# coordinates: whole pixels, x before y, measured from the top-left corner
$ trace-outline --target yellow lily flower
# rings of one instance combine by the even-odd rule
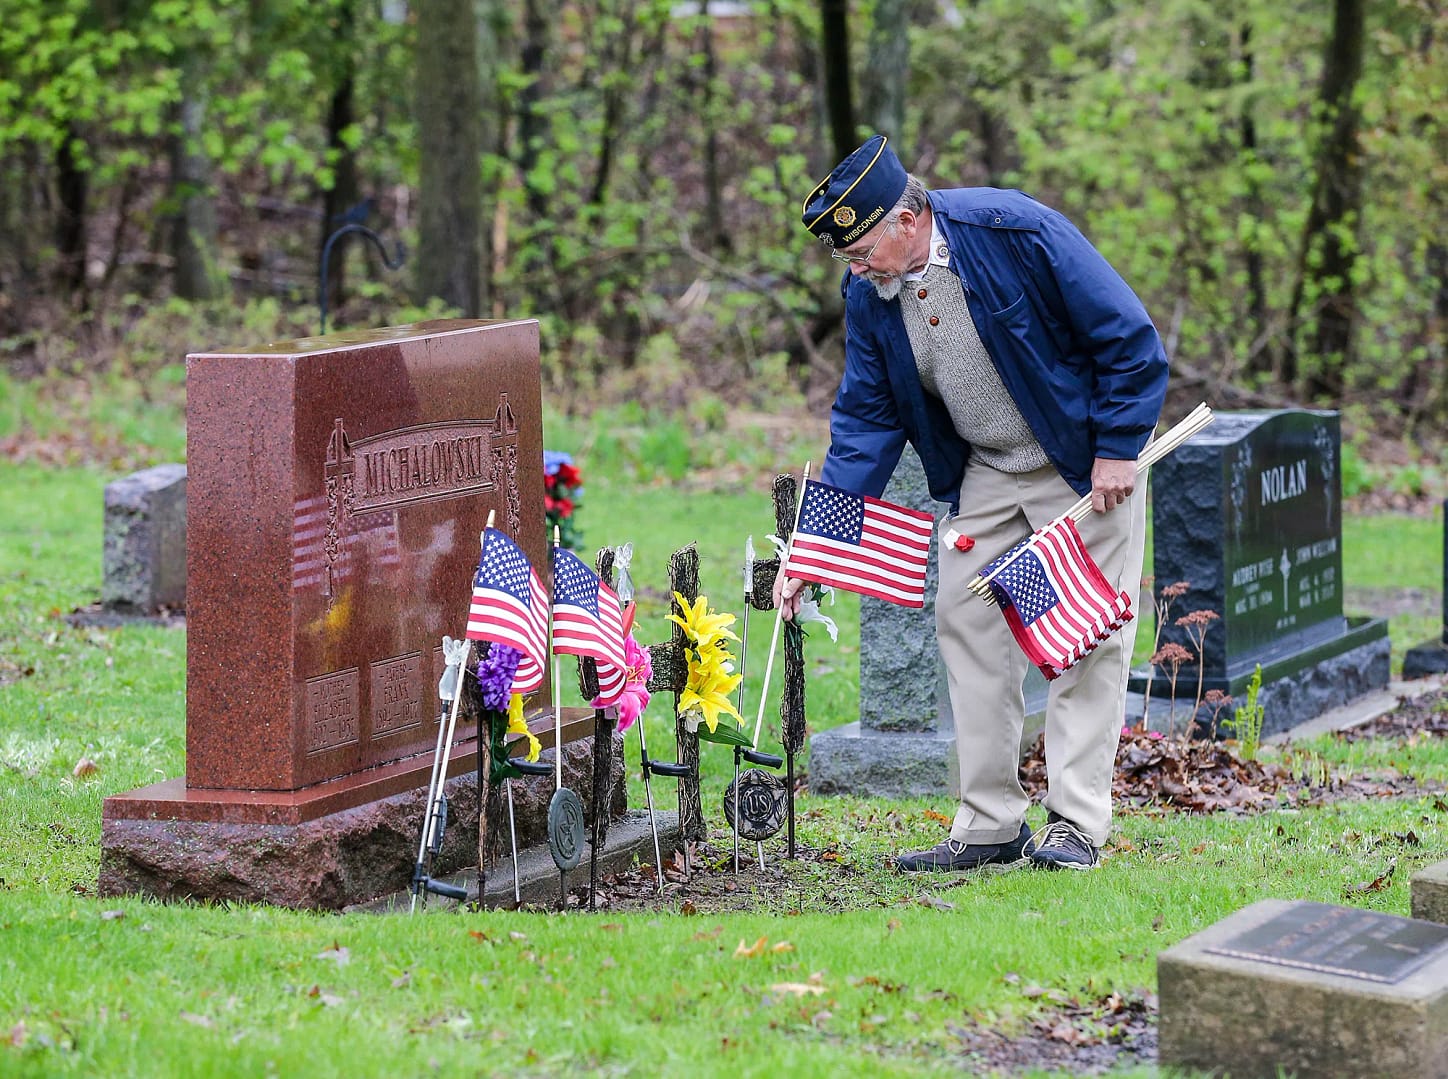
[[[541,749],[541,743],[529,730],[524,719],[523,708],[523,696],[518,693],[513,693],[510,698],[507,713],[508,719],[507,734],[520,734],[526,737],[529,747],[525,759],[530,762],[538,761]]]
[[[701,595],[691,606],[678,591],[672,593],[675,601],[684,612],[684,617],[670,613],[669,619],[681,627],[697,647],[703,648],[722,638],[737,640],[737,636],[726,628],[736,620],[733,614],[716,614],[709,612],[707,597]]]
[[[733,673],[730,654],[719,645],[691,652],[687,683],[679,701],[680,714],[694,713],[706,724],[711,732],[716,731],[721,714],[733,717],[742,729],[743,719],[729,699],[742,677]]]

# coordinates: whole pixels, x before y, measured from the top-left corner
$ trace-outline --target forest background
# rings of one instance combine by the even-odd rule
[[[444,314],[541,320],[546,401],[566,414],[620,405],[686,417],[678,433],[721,428],[738,412],[821,414],[842,369],[840,272],[799,226],[798,206],[814,182],[872,129],[892,134],[906,164],[933,186],[1019,186],[1074,219],[1143,297],[1169,347],[1176,400],[1230,407],[1324,406],[1343,409],[1348,493],[1385,457],[1393,487],[1409,497],[1442,490],[1448,405],[1443,329],[1448,318],[1448,6],[1438,0],[1165,0],[1147,5],[1094,0],[756,0],[710,4],[665,0],[0,0],[0,388],[18,402],[41,392],[49,415],[84,412],[103,383],[112,410],[126,385],[138,411],[184,400],[184,353],[317,333],[324,299],[332,328],[373,326]],[[18,404],[0,434],[11,457],[130,460],[182,449],[91,423],[83,434],[59,421],[44,439]],[[320,296],[323,242],[345,224],[362,225],[334,246]]]

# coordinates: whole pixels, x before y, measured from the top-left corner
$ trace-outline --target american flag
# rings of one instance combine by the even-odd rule
[[[1074,522],[1067,516],[1044,527],[982,571],[1019,645],[1047,679],[1054,679],[1081,660],[1116,629],[1133,618],[1128,593],[1114,589],[1084,547]]]
[[[926,569],[934,523],[930,514],[807,480],[786,570],[788,576],[838,587],[908,607],[923,607]]]
[[[491,527],[485,531],[477,572],[473,580],[472,596],[465,634],[467,638],[501,643],[518,649],[522,654],[512,688],[514,692],[526,694],[538,689],[544,682],[547,653],[549,604],[543,585],[522,551],[507,535]]]
[[[616,596],[583,561],[566,548],[554,546],[552,563],[554,586],[553,630],[553,650],[555,654],[570,654],[595,658],[599,689],[598,706],[605,707],[615,702],[624,690],[626,671],[621,608]]]

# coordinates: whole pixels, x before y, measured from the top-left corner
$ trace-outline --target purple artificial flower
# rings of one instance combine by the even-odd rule
[[[484,708],[494,711],[506,711],[508,707],[514,678],[523,653],[516,648],[496,642],[491,642],[487,651],[478,661],[477,676]]]

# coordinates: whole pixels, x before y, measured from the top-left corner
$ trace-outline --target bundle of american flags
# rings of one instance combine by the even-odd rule
[[[466,633],[469,639],[499,642],[523,652],[512,690],[527,695],[542,686],[549,648],[550,598],[523,551],[507,535],[491,527],[484,531],[478,568],[474,576]],[[614,702],[624,690],[626,670],[623,621],[618,598],[584,562],[566,548],[553,547],[552,653],[593,657],[597,662],[601,707]]]
[[[989,565],[981,574],[993,599],[998,602],[1014,637],[1025,653],[1047,679],[1051,681],[1076,664],[1118,628],[1133,618],[1129,594],[1113,588],[1085,549],[1074,521],[1068,515],[1051,522]]]
[[[1018,643],[1047,679],[1059,677],[1097,647],[1112,632],[1133,618],[1129,595],[1113,587],[1087,552],[1075,524],[1092,511],[1090,495],[988,565],[968,583],[969,589],[987,601],[999,604]],[[1180,422],[1144,448],[1136,463],[1139,475],[1213,421],[1213,413],[1202,403]]]

